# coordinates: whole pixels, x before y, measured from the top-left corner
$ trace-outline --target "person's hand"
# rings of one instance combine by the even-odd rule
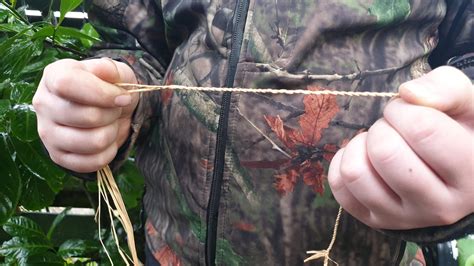
[[[400,97],[391,101],[385,108],[383,118],[377,121],[366,133],[360,134],[350,141],[346,147],[337,152],[330,166],[328,178],[335,198],[345,210],[364,223],[374,228],[393,229],[408,229],[452,224],[474,211],[474,89],[471,80],[457,69],[450,67],[440,67],[420,78],[402,84],[399,89]]]
[[[58,61],[46,67],[41,81],[33,100],[33,105],[37,115],[39,135],[54,162],[63,167],[81,173],[85,173],[99,170],[113,160],[119,147],[124,143],[129,134],[132,114],[138,102],[138,96],[131,94],[113,84],[118,82],[131,83],[136,83],[137,81],[132,69],[123,63],[104,58],[82,61],[77,61],[69,59]]]

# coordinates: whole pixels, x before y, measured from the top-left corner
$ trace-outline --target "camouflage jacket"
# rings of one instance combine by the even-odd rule
[[[145,200],[147,246],[162,265],[259,265],[302,265],[307,250],[325,249],[329,243],[338,206],[332,197],[325,178],[327,167],[335,151],[359,132],[366,129],[381,116],[386,99],[376,98],[297,95],[272,95],[256,93],[222,93],[165,91],[143,94],[132,125],[133,131],[127,146],[122,148],[121,158],[132,144],[137,148],[137,162],[146,180]],[[141,83],[150,84],[175,84],[198,86],[360,91],[395,91],[402,82],[418,77],[434,66],[447,63],[448,59],[467,69],[473,64],[474,36],[472,29],[474,9],[472,1],[375,0],[371,1],[337,0],[235,0],[175,0],[89,0],[90,17],[104,25],[118,29],[123,43],[127,40],[140,43],[140,50],[127,50],[120,46],[110,46],[98,54],[124,58],[132,65]],[[336,242],[330,257],[341,265],[393,265],[399,263],[405,251],[404,239],[426,242],[445,240],[473,225],[471,215],[453,227],[431,228],[386,234],[371,229],[343,213]]]

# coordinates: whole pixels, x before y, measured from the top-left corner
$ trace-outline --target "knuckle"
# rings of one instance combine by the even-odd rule
[[[399,151],[398,147],[389,142],[384,142],[386,143],[381,143],[378,145],[372,145],[368,147],[368,154],[371,161],[380,163],[381,164],[385,164],[395,161],[398,156],[398,151]]]
[[[71,79],[70,76],[66,74],[61,74],[63,75],[58,75],[53,77],[50,82],[49,85],[49,90],[53,92],[59,96],[63,96],[67,95],[67,91],[68,85],[69,87],[71,83]]]
[[[99,130],[91,140],[90,144],[93,149],[97,151],[101,151],[107,148],[107,145],[109,141],[109,137],[106,131],[104,130]]]
[[[343,187],[343,182],[341,182],[341,180],[334,175],[336,174],[329,174],[327,178],[328,180],[328,182],[332,190],[336,190],[336,191]]]
[[[52,161],[56,164],[67,168],[67,165],[65,164],[64,157],[58,152],[53,150],[52,152],[51,150],[49,155]]]
[[[47,77],[49,75],[53,75],[54,71],[54,68],[57,63],[58,62],[54,62],[54,63],[49,64],[44,68],[43,73],[43,77]]]
[[[418,113],[418,115],[413,114],[415,116],[413,121],[416,121],[416,123],[413,123],[408,134],[409,137],[413,143],[418,143],[422,144],[430,141],[437,131],[439,124],[437,118],[438,116],[434,114],[431,110],[425,110]]]
[[[34,96],[32,100],[32,104],[34,108],[34,109],[37,113],[41,109],[44,104],[42,100],[39,92],[37,92]]]
[[[458,219],[458,218],[453,208],[456,208],[452,206],[451,207],[447,206],[445,207],[438,207],[435,212],[434,214],[435,216],[434,220],[437,221],[438,226],[439,225],[449,225],[455,223]]]
[[[426,195],[425,191],[425,197],[424,204],[422,203],[421,207],[426,210],[426,217],[432,217],[429,219],[432,224],[440,226],[443,225],[447,225],[455,223],[458,219],[458,211],[455,204],[452,204],[451,200],[447,197],[442,197],[438,194],[434,195],[432,194]]]
[[[379,217],[375,215],[371,212],[369,216],[368,214],[368,217],[364,217],[364,220],[361,222],[363,222],[367,225],[372,228],[383,228],[385,224]]]
[[[50,135],[49,130],[45,129],[47,128],[43,126],[41,122],[38,122],[37,131],[40,138],[44,143],[49,143],[49,137]]]
[[[349,183],[355,182],[357,180],[362,176],[362,172],[361,167],[354,163],[349,162],[345,162],[343,161],[340,166],[340,170],[341,178],[344,182]]]
[[[83,116],[86,124],[93,127],[101,125],[103,115],[101,111],[95,108],[89,108],[85,111]]]
[[[114,159],[116,152],[116,150],[114,149],[109,150],[111,151],[104,152],[98,155],[97,162],[97,167],[95,168],[99,169],[107,165]]]

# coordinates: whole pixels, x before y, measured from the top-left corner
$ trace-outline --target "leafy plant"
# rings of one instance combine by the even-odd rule
[[[57,248],[53,245],[52,237],[58,224],[64,219],[69,209],[67,209],[60,213],[53,222],[47,233],[42,230],[39,225],[29,218],[22,216],[16,216],[9,219],[3,226],[4,231],[8,233],[13,238],[8,241],[4,242],[0,250],[0,255],[5,256],[6,262],[13,263],[17,263],[21,265],[26,264],[37,264],[60,265],[64,265],[65,261],[72,263],[80,261],[82,263],[93,260],[91,259],[97,256],[100,248],[98,243],[81,239],[67,240]]]
[[[71,258],[94,254],[95,258],[106,257],[102,252],[98,252],[98,241],[92,242],[84,240],[68,240],[58,247],[53,245],[51,239],[55,227],[54,223],[48,233],[43,232],[35,222],[23,216],[13,216],[19,213],[19,206],[31,210],[39,210],[51,205],[58,193],[63,190],[66,182],[73,178],[51,162],[44,150],[37,134],[36,123],[36,115],[31,103],[35,91],[38,86],[44,67],[57,60],[65,58],[82,59],[88,57],[90,49],[94,44],[100,42],[99,35],[91,24],[86,23],[79,29],[63,26],[66,14],[82,4],[83,0],[60,0],[60,17],[56,19],[51,8],[53,0],[50,1],[49,10],[43,14],[43,19],[37,22],[30,22],[25,14],[26,6],[17,6],[17,1],[0,0],[0,157],[0,171],[2,182],[0,189],[0,224],[12,238],[4,243],[0,249],[0,253],[8,264],[53,264],[75,263]],[[130,161],[126,164],[125,173],[118,176],[117,181],[122,190],[128,191],[125,201],[129,208],[138,208],[144,182]],[[88,192],[94,193],[94,188],[92,184]],[[57,222],[63,219],[59,216]]]
[[[474,238],[467,237],[462,239],[457,240],[457,242],[456,246],[458,250],[459,254],[458,260],[459,266],[474,266]]]

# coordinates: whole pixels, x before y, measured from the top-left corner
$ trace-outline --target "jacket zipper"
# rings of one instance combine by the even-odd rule
[[[217,132],[215,160],[214,161],[214,168],[208,205],[207,212],[207,227],[205,248],[206,258],[205,256],[206,265],[215,266],[218,220],[218,216],[225,163],[225,153],[227,141],[228,122],[231,99],[231,93],[227,92],[223,94]],[[236,5],[236,9],[234,15],[235,20],[233,30],[231,47],[231,51],[229,57],[227,74],[225,84],[226,87],[233,87],[242,44],[247,12],[248,12],[249,0],[239,0]]]

